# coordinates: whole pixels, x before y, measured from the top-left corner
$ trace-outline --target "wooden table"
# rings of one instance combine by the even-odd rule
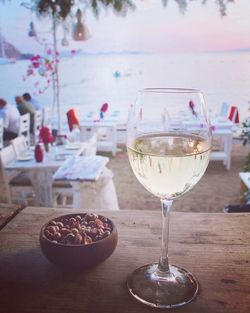
[[[13,205],[12,203],[11,207],[9,204],[0,203],[0,230],[16,215],[23,209],[21,207],[17,205]]]
[[[48,262],[40,251],[38,239],[40,227],[50,218],[73,211],[45,208],[25,208],[0,231],[0,312],[7,313],[36,313],[40,312],[59,313],[93,312],[97,313],[120,312],[128,313],[153,312],[154,310],[135,301],[129,294],[126,287],[126,277],[138,266],[158,260],[160,249],[161,216],[160,211],[130,211],[102,212],[117,224],[119,236],[118,245],[113,255],[103,263],[96,267],[84,272],[63,272]],[[200,284],[198,296],[193,302],[177,310],[179,313],[186,312],[199,313],[236,312],[245,313],[250,312],[250,214],[230,214],[172,213],[170,224],[170,259],[174,264],[178,264],[191,271],[197,278]]]

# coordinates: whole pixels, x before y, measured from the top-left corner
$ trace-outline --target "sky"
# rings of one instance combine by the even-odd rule
[[[250,48],[250,0],[235,0],[234,3],[229,3],[227,9],[227,16],[221,17],[215,0],[208,0],[206,5],[201,5],[202,0],[191,1],[185,14],[181,14],[175,0],[169,0],[167,7],[163,7],[161,0],[133,0],[137,8],[133,11],[129,11],[125,17],[114,15],[112,10],[102,11],[98,19],[93,14],[90,10],[85,12],[83,21],[88,28],[90,35],[88,40],[80,43],[73,41],[69,33],[68,38],[70,42],[69,49],[81,49],[86,52],[93,53],[116,51],[140,51],[158,53],[181,53],[227,51],[238,49]],[[33,39],[28,36],[29,23],[33,21],[39,37],[51,42],[51,19],[38,19],[34,13],[20,5],[20,1],[14,0],[10,1],[6,0],[4,4],[0,2],[0,22],[1,32],[8,42],[13,43],[22,53],[41,53],[44,48]],[[63,37],[62,26],[59,24],[57,34],[59,47]],[[75,21],[70,20],[70,24]]]

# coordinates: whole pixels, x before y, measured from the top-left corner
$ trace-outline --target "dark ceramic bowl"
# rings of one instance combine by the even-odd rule
[[[52,221],[58,222],[65,218],[70,219],[68,218],[74,217],[75,218],[78,214],[82,217],[86,215],[86,213],[79,213],[77,214],[71,214],[60,216],[49,221],[42,226],[40,233],[40,243],[41,249],[43,253],[49,261],[60,267],[71,269],[82,269],[94,266],[108,258],[114,251],[116,247],[118,239],[118,235],[116,227],[114,223],[109,219],[105,217],[107,219],[110,226],[111,230],[110,234],[104,238],[86,245],[58,243],[48,239],[44,233],[45,229],[50,225]]]

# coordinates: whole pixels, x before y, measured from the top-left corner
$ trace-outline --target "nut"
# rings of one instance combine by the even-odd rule
[[[108,219],[102,216],[100,216],[94,213],[78,215],[68,218],[64,217],[59,220],[52,220],[44,230],[44,234],[46,238],[56,243],[61,243],[69,245],[72,244],[87,245],[102,239],[110,235],[112,231],[112,227]]]

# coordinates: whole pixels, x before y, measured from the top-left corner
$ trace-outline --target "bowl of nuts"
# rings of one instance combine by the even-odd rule
[[[40,245],[43,253],[49,261],[60,267],[75,269],[84,269],[95,265],[105,260],[112,254],[116,247],[118,239],[117,229],[115,225],[111,220],[104,216],[91,213],[81,213],[77,214],[71,214],[60,216],[49,221],[42,226],[40,234]]]

